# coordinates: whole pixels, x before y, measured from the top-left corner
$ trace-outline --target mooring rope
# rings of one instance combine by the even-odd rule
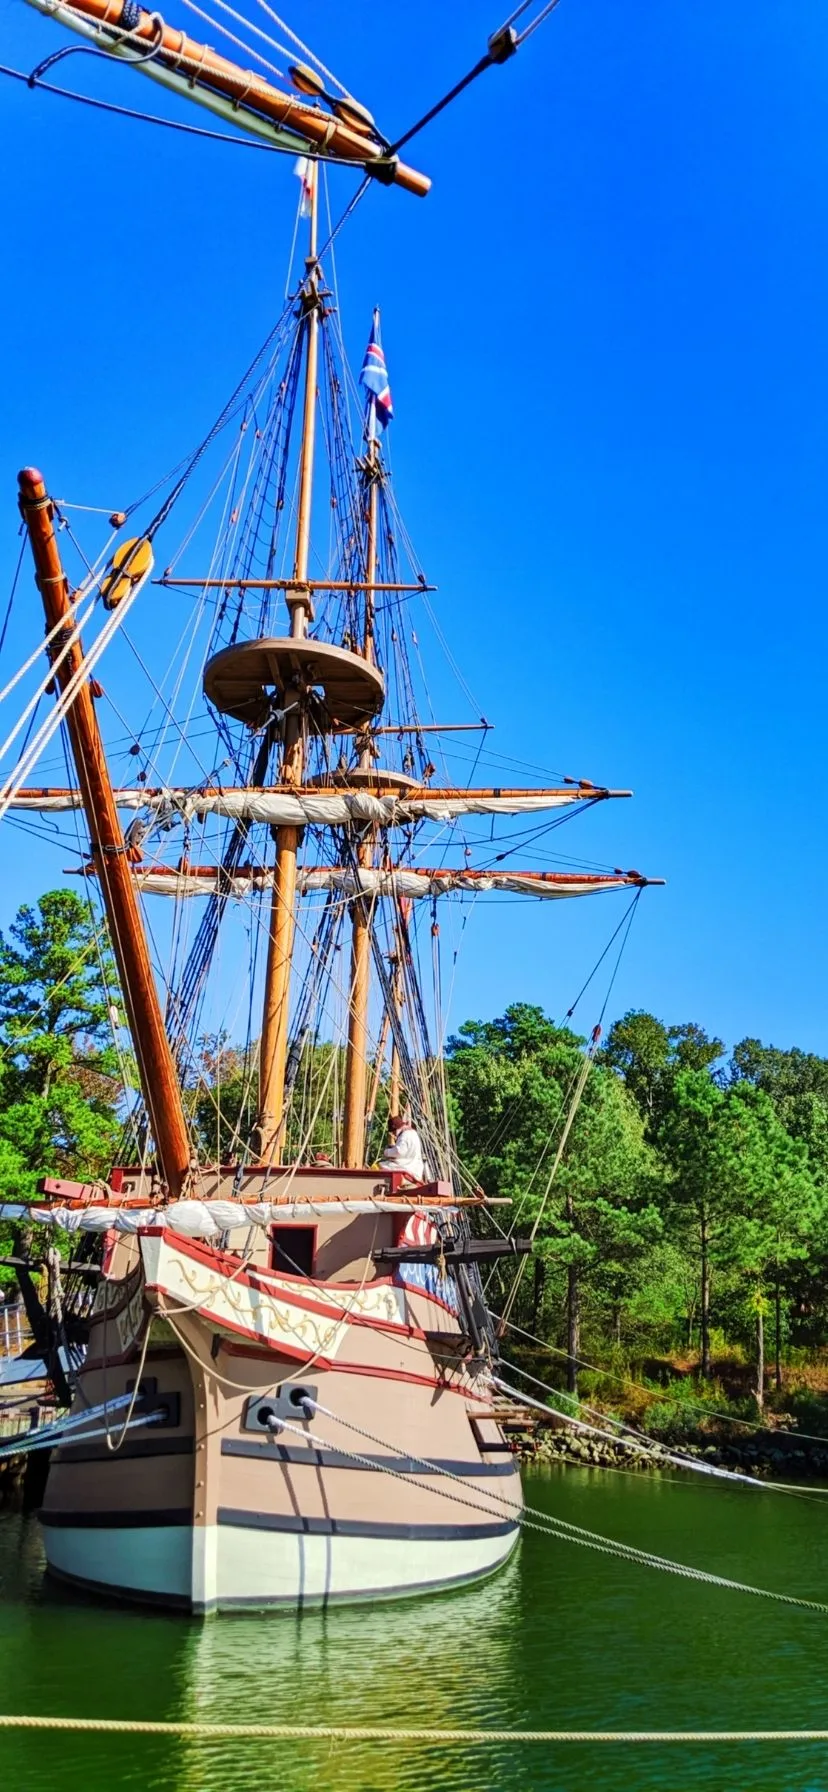
[[[497,1516],[496,1508],[503,1509],[516,1526],[631,1563],[689,1580],[827,1616],[828,1604],[744,1582],[672,1560],[590,1530],[535,1507],[519,1504],[489,1490],[477,1489],[473,1498],[464,1493],[416,1479],[392,1466],[398,1453],[384,1440],[308,1398],[300,1402],[309,1419],[318,1411],[388,1452],[390,1460],[386,1463],[346,1448],[309,1429],[280,1419],[275,1436],[286,1430],[319,1448],[331,1450],[362,1467],[371,1469],[491,1517]],[[466,1487],[465,1479],[429,1460],[412,1454],[407,1459],[431,1476]]]
[[[206,1740],[283,1740],[441,1744],[452,1743],[485,1745],[498,1744],[689,1744],[712,1745],[739,1743],[823,1743],[828,1741],[828,1729],[700,1730],[665,1730],[495,1729],[386,1726],[223,1723],[166,1720],[160,1721],[19,1714],[0,1714],[0,1729],[45,1730],[182,1737]]]

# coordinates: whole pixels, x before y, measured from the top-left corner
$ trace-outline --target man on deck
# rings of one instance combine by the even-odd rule
[[[404,1173],[410,1181],[419,1182],[427,1181],[428,1173],[419,1135],[409,1114],[391,1116],[389,1122],[391,1139],[384,1152],[380,1164],[380,1168]]]

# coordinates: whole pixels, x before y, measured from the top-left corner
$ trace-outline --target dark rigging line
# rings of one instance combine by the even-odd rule
[[[568,1020],[572,1018],[578,1005],[601,965],[626,922],[631,921],[633,911],[642,891],[638,890],[633,897],[631,903],[614,930],[572,1004],[567,1010],[564,1019]]]
[[[627,943],[641,893],[640,889],[634,897],[628,913],[627,924],[620,943],[618,953],[598,1021],[598,1029],[602,1027],[606,1011]]]
[[[24,558],[27,541],[27,535],[24,528],[22,532],[21,547],[13,579],[8,602],[0,636],[0,653],[2,651],[5,641]]]
[[[486,52],[466,75],[458,82],[412,126],[389,147],[388,155],[393,156],[441,113],[488,68],[501,65],[512,57],[520,46],[557,7],[559,0],[548,0],[537,17],[519,34],[514,28],[514,21],[526,11],[532,0],[524,0],[508,20],[489,36]]]
[[[42,91],[68,99],[90,108],[197,137],[271,153],[295,153],[256,139],[213,131],[207,128],[194,126],[78,93],[49,82],[36,80],[22,71],[0,64],[0,74],[22,82],[33,91]]]

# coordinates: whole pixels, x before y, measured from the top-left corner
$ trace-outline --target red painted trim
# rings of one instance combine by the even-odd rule
[[[391,1370],[361,1365],[344,1364],[336,1360],[332,1366],[334,1371],[340,1370],[344,1373],[375,1377],[379,1379],[405,1382],[428,1387],[443,1392],[461,1395],[464,1399],[486,1404],[486,1397],[475,1394],[468,1390],[454,1386],[436,1378],[421,1377],[412,1372]]]
[[[337,1358],[327,1362],[323,1359],[315,1359],[314,1366],[333,1374],[339,1373],[364,1376],[424,1387],[461,1396],[466,1400],[486,1404],[489,1397],[479,1395],[461,1387],[457,1387],[433,1377],[422,1376],[412,1371],[394,1370],[367,1365],[349,1364]],[[260,1361],[270,1361],[274,1355],[286,1354],[281,1347],[270,1352],[230,1343],[224,1347],[227,1355]]]
[[[418,1285],[408,1284],[401,1280],[393,1282],[395,1286],[406,1291],[406,1293],[415,1294],[437,1306],[456,1320],[457,1316],[457,1310],[444,1301],[438,1296]]]
[[[235,1283],[246,1282],[250,1285],[260,1285],[265,1292],[279,1292],[268,1285],[269,1276],[278,1276],[278,1282],[290,1284],[289,1294],[308,1286],[310,1279],[315,1288],[330,1290],[330,1299],[334,1305],[339,1306],[335,1291],[344,1293],[359,1291],[368,1286],[372,1288],[387,1287],[398,1289],[403,1287],[393,1273],[375,1277],[367,1284],[361,1280],[324,1282],[285,1271],[274,1272],[265,1266],[257,1265],[238,1273],[238,1257],[233,1253],[185,1236],[162,1226],[148,1226],[141,1229],[138,1237],[161,1237],[177,1250],[219,1272],[226,1270],[232,1275]],[[412,1291],[444,1308],[445,1303],[424,1289],[417,1287]],[[275,1221],[273,1225],[282,1226],[283,1222]],[[385,1325],[390,1325],[394,1322],[376,1322]],[[285,1222],[286,1227],[294,1222]]]
[[[273,1298],[286,1300],[301,1310],[346,1324],[405,1337],[424,1337],[423,1328],[349,1312],[339,1295],[361,1290],[362,1283],[324,1284],[325,1289],[336,1289],[337,1293],[328,1295],[329,1305],[303,1292],[309,1286],[307,1278],[279,1273],[278,1278],[271,1278],[271,1272],[258,1268],[239,1272],[237,1259],[232,1254],[201,1246],[166,1229],[148,1228],[147,1232],[158,1235],[160,1230],[166,1244],[183,1255],[219,1273],[226,1271],[236,1286],[246,1286]],[[372,1287],[394,1285],[390,1277],[384,1277],[365,1285]],[[151,1284],[155,1292],[166,1292],[155,1284]],[[312,1283],[313,1287],[318,1291],[319,1283]]]

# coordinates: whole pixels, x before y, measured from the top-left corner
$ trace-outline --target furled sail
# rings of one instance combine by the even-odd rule
[[[630,791],[609,789],[583,781],[558,788],[528,789],[495,787],[476,790],[424,788],[405,793],[333,788],[207,789],[119,788],[113,792],[118,807],[196,820],[212,814],[233,820],[280,826],[330,825],[341,826],[352,822],[388,826],[403,825],[421,820],[448,821],[471,815],[515,815],[537,813],[584,803],[631,796]],[[77,789],[45,788],[20,791],[9,807],[45,813],[80,808],[83,802]]]
[[[417,899],[455,892],[478,894],[498,892],[555,900],[627,888],[641,888],[654,881],[635,871],[600,874],[439,868],[431,869],[356,867],[305,867],[297,872],[297,892],[303,896],[334,891],[347,900],[361,893],[372,897]],[[136,882],[143,892],[181,898],[222,894],[239,898],[273,887],[274,872],[269,868],[240,867],[231,875],[214,866],[188,866],[181,868],[139,864],[133,869]]]

